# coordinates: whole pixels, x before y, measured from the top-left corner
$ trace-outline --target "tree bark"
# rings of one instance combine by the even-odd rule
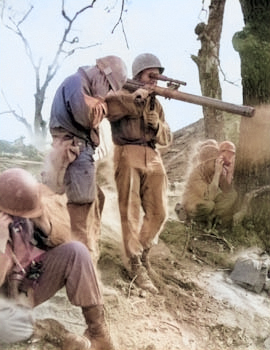
[[[195,27],[195,32],[198,36],[198,38],[201,42],[201,48],[198,53],[198,56],[192,56],[192,58],[198,67],[199,73],[199,78],[201,87],[202,95],[217,99],[221,99],[221,88],[219,78],[219,61],[220,41],[223,22],[224,9],[226,0],[212,0],[209,9],[208,24],[200,23]],[[224,140],[224,122],[223,113],[212,108],[207,107],[203,107],[205,130],[205,138],[213,138],[219,141]]]
[[[242,31],[236,33],[233,38],[233,45],[235,49],[239,53],[241,61],[241,71],[243,91],[243,104],[256,105],[266,103],[270,103],[270,51],[269,47],[270,39],[270,0],[240,0],[245,26]]]
[[[238,153],[237,158],[236,179],[239,187],[242,193],[247,192],[257,187],[270,183],[270,169],[269,165],[270,161],[270,110],[268,105],[270,102],[270,28],[269,24],[270,16],[270,0],[240,0],[245,26],[241,32],[237,32],[233,38],[233,45],[235,49],[239,53],[241,61],[241,71],[243,90],[243,100],[245,104],[256,106],[256,112],[254,117],[250,119],[246,118],[241,118]]]
[[[233,38],[233,45],[235,50],[238,51],[241,61],[241,71],[243,91],[243,103],[248,105],[255,106],[256,110],[254,117],[241,119],[239,141],[236,157],[235,183],[238,191],[240,200],[239,207],[246,193],[262,188],[270,184],[270,70],[270,0],[240,0],[245,25],[242,31],[236,33]],[[250,206],[249,218],[256,227],[258,233],[261,229],[265,232],[270,230],[269,215],[269,211],[270,195],[269,191],[261,191],[259,195],[254,198]]]

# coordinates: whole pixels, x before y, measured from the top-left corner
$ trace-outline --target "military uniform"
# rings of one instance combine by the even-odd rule
[[[157,98],[144,89],[139,89],[133,93],[123,89],[117,92],[109,93],[106,98],[108,109],[108,119],[111,125],[112,139],[115,146],[114,153],[114,160],[115,178],[117,189],[122,228],[122,232],[125,251],[131,266],[131,276],[136,276],[135,282],[141,287],[152,292],[157,292],[144,269],[150,266],[148,254],[161,229],[167,217],[167,176],[158,147],[166,147],[170,145],[172,140],[172,135],[166,122],[163,109]],[[163,70],[157,57],[151,54],[138,55],[133,64],[133,73],[134,77],[150,68],[162,72]]]
[[[102,295],[101,295],[94,267],[88,249],[83,243],[70,240],[69,232],[66,237],[58,234],[58,230],[63,230],[65,225],[61,226],[54,225],[53,219],[45,209],[40,186],[31,174],[21,168],[13,168],[4,171],[0,176],[0,286],[5,296],[13,301],[18,305],[24,305],[28,308],[32,308],[44,302],[54,296],[56,292],[65,287],[69,301],[74,305],[81,307],[87,326],[85,336],[91,340],[91,349],[102,350],[113,350],[114,346],[111,341],[105,321]],[[21,310],[9,308],[7,315],[8,319],[6,325],[9,329],[10,339],[0,339],[6,342],[19,340],[21,332]],[[90,349],[87,342],[78,340],[82,350]],[[31,331],[31,323],[27,322],[26,328],[27,334]]]
[[[64,80],[57,90],[52,105],[49,126],[53,140],[52,149],[45,162],[45,169],[43,173],[43,182],[59,193],[65,193],[67,197],[67,208],[69,213],[73,237],[85,243],[91,252],[96,263],[99,255],[92,243],[99,239],[101,209],[100,201],[105,199],[102,191],[96,184],[96,172],[94,158],[95,149],[99,144],[99,123],[106,113],[106,105],[103,99],[110,89],[115,91],[121,88],[126,80],[126,68],[123,61],[115,56],[107,56],[96,60],[96,66],[80,67],[77,72]],[[94,240],[89,236],[95,236]]]

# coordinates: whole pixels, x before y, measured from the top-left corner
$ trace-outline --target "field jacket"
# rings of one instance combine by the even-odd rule
[[[0,252],[0,288],[9,279],[15,279],[19,280],[25,277],[25,274],[32,261],[38,260],[46,251],[60,244],[71,241],[71,232],[68,212],[66,208],[66,196],[62,195],[57,195],[50,190],[47,186],[40,184],[41,199],[43,207],[43,213],[41,217],[34,219],[28,219],[15,217],[12,225],[13,229],[10,229],[10,234],[5,253]]]
[[[93,128],[95,122],[89,101],[89,97],[94,97],[102,99],[109,92],[109,84],[104,76],[95,65],[92,67],[82,67],[74,74],[66,78],[57,90],[52,105],[49,125],[50,130],[55,129],[63,130],[74,136],[76,136],[82,139],[96,147],[99,143],[99,132],[98,128]]]
[[[153,106],[150,94],[146,99],[141,100],[137,93],[131,93],[127,90],[123,89],[116,92],[111,92],[107,95],[105,100],[108,106],[108,115],[107,117],[111,125],[113,144],[120,145],[125,145],[129,144],[140,145],[148,145],[154,148],[156,144],[163,146],[169,146],[172,141],[172,136],[168,124],[166,123],[163,109],[159,101],[155,97]],[[158,126],[156,130],[149,125],[147,121],[147,114],[154,111],[158,116]]]

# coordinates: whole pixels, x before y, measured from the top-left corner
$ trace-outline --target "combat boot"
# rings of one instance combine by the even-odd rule
[[[66,350],[92,350],[92,345],[90,341],[87,337],[71,333],[68,333],[64,338],[62,344],[62,348]]]
[[[84,334],[91,342],[91,350],[115,350],[106,322],[105,318],[104,309],[104,305],[98,305],[94,306],[86,307],[81,308],[88,328],[86,330]]]
[[[143,265],[148,271],[151,270],[151,265],[149,257],[150,248],[145,248],[147,249],[144,249],[142,254],[141,261]]]
[[[146,268],[142,265],[142,262],[140,256],[136,255],[130,258],[131,272],[130,277],[134,279],[135,283],[138,287],[149,291],[153,294],[157,294],[158,292],[157,288],[155,287],[147,273],[147,272]]]
[[[45,341],[49,343],[60,345],[61,349],[68,350],[90,350],[92,349],[90,340],[87,337],[76,334],[70,332],[60,323],[54,319],[40,319],[42,320],[36,319],[32,335],[28,342],[33,344],[39,341]]]

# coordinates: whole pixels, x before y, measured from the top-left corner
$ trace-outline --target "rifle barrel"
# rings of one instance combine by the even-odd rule
[[[179,100],[207,107],[211,107],[220,110],[228,112],[234,114],[241,115],[247,117],[252,117],[255,112],[255,108],[250,106],[238,105],[226,102],[213,98],[202,96],[195,95],[178,91],[171,89],[157,86],[152,90],[158,95],[162,96],[166,98]]]
[[[247,117],[252,117],[255,112],[255,108],[250,106],[238,105],[226,102],[213,98],[202,96],[195,95],[168,88],[158,87],[160,86],[156,86],[152,89],[155,94],[165,97],[165,98],[178,100],[207,107],[211,107],[220,110],[228,112],[234,114],[241,115]],[[140,82],[131,79],[127,79],[127,81],[123,87],[127,89],[132,92],[140,88],[144,88],[144,84]]]

